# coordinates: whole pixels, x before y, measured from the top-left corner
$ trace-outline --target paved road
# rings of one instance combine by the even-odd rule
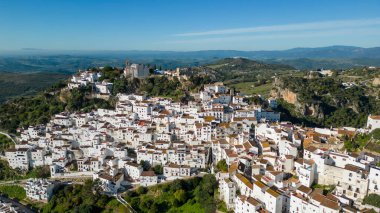
[[[115,196],[118,201],[128,209],[130,213],[137,213],[130,205],[130,204],[123,199],[120,195],[121,194],[116,194]]]
[[[33,210],[28,207],[23,205],[17,201],[13,200],[14,199],[7,198],[3,196],[0,196],[0,200],[5,203],[11,203],[19,208],[20,212],[29,213],[36,213]]]
[[[7,138],[11,139],[14,144],[16,144],[16,142],[13,137],[9,134],[5,132],[1,132],[0,130],[0,134],[5,135]]]
[[[27,181],[27,179],[21,179],[23,180],[18,180],[4,181],[0,181],[0,185],[24,185]]]

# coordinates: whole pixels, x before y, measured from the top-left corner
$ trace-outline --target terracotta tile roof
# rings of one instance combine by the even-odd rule
[[[270,188],[269,188],[265,191],[268,193],[273,196],[277,198],[277,197],[281,196],[281,194],[275,190],[274,190]]]
[[[248,188],[252,189],[253,186],[251,182],[245,177],[239,173],[235,175],[239,180],[245,184]]]
[[[256,181],[255,183],[254,181],[254,185],[255,185],[261,189],[265,187],[266,187],[266,185],[260,181]]]
[[[380,120],[380,116],[375,116],[377,115],[373,116],[370,116],[370,118],[376,120]]]
[[[154,172],[155,171],[143,171],[140,176],[147,176],[151,177],[156,176]]]
[[[312,191],[312,189],[303,185],[302,185],[296,189],[306,194],[310,194]]]
[[[251,197],[248,197],[246,200],[247,202],[254,206],[260,205],[260,202],[255,199]]]
[[[338,203],[325,198],[321,203],[321,205],[331,209],[338,210],[340,209],[340,207]]]

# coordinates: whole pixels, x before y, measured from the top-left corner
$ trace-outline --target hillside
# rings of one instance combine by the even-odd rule
[[[86,69],[89,67],[100,66],[104,66],[104,64],[115,65],[113,66],[121,65],[122,60],[118,60],[113,58],[105,58],[88,56],[66,55],[61,55],[34,55],[0,56],[0,72],[15,72],[19,73],[24,72],[57,72],[62,73],[71,74],[75,72],[79,69]]]
[[[287,65],[277,64],[270,64],[262,62],[252,60],[244,58],[226,58],[206,66],[208,68],[208,72],[214,75],[217,81],[223,81],[228,84],[232,83],[245,82],[251,82],[270,79],[274,75],[281,72],[295,70],[295,68]]]
[[[50,87],[61,80],[67,79],[68,75],[63,73],[49,73],[45,72],[27,73],[18,73],[4,72],[0,72],[0,103],[12,98],[29,96],[34,95],[43,90]]]
[[[193,90],[198,90],[203,84],[212,82],[208,77],[194,75],[190,77],[188,81],[181,82],[176,78],[169,78],[165,76],[154,76],[144,79],[127,79],[121,76],[122,70],[108,66],[98,71],[102,72],[101,80],[106,80],[113,83],[112,97],[107,100],[92,97],[92,91],[90,87],[83,87],[79,89],[68,90],[64,88],[67,84],[63,83],[58,83],[40,92],[33,96],[27,97],[19,97],[2,104],[0,104],[0,130],[3,130],[14,133],[17,128],[44,123],[48,121],[52,115],[56,114],[63,111],[82,111],[87,112],[99,108],[112,108],[114,103],[114,98],[117,93],[144,93],[150,96],[154,96],[169,97],[179,101],[188,101],[188,91]]]
[[[343,73],[339,73],[335,76],[331,77],[321,77],[315,74],[302,77],[289,76],[276,79],[271,95],[281,99],[280,110],[282,110],[285,120],[289,120],[298,123],[303,123],[308,126],[319,126],[330,127],[345,126],[364,127],[368,114],[379,114],[380,110],[379,92],[378,87],[372,85],[373,78],[369,79],[365,78],[362,79],[353,77],[354,71],[348,71]],[[364,75],[364,71],[357,74]]]
[[[99,108],[110,108],[110,102],[100,99],[89,97],[90,88],[75,89],[71,91],[61,90],[63,85],[54,85],[47,91],[41,92],[34,96],[30,97],[21,97],[7,102],[0,105],[0,130],[15,133],[17,128],[22,127],[26,127],[30,125],[43,124],[48,122],[52,116],[63,111],[88,111]]]
[[[294,70],[294,67],[288,66],[290,65],[274,64],[270,64],[262,62],[252,60],[245,58],[235,57],[237,58],[227,58],[220,60],[215,63],[213,63],[210,65],[208,65],[208,67],[220,69],[225,69],[240,70],[250,72],[248,71],[255,70]]]

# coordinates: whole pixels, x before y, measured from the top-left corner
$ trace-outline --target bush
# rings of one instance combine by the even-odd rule
[[[105,195],[101,195],[98,191],[94,190],[95,182],[90,181],[86,181],[84,185],[68,185],[64,186],[57,190],[57,191],[52,198],[48,203],[42,210],[42,212],[81,212],[85,213],[96,212],[111,212],[116,209],[126,209],[113,198],[109,197]]]
[[[366,204],[374,206],[378,208],[380,208],[380,195],[376,194],[370,194],[366,196],[363,200],[363,204]]]
[[[26,193],[23,187],[16,185],[3,185],[1,186],[0,187],[0,192],[8,197],[13,198],[20,200],[22,200],[26,198]]]
[[[217,164],[216,166],[218,170],[218,171],[225,172],[229,171],[228,170],[228,166],[225,159],[222,159],[224,160],[220,160]]]
[[[380,129],[377,129],[373,130],[371,134],[372,134],[372,135],[375,140],[380,140]]]
[[[183,180],[176,180],[172,182],[153,186],[148,188],[140,187],[135,190],[136,192],[128,191],[124,199],[138,212],[205,212],[214,212],[216,209],[216,202],[214,198],[218,184],[214,176],[209,174],[201,178],[199,177]]]
[[[0,134],[0,152],[1,152],[9,148],[14,145],[11,139],[10,139],[4,135]]]
[[[152,168],[156,175],[162,175],[163,173],[163,167],[161,165],[157,165]]]

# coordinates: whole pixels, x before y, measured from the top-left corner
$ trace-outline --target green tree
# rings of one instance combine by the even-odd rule
[[[153,171],[154,171],[156,175],[162,175],[163,173],[163,169],[162,165],[157,165],[153,167]]]
[[[368,204],[374,206],[378,208],[380,208],[380,195],[376,194],[370,194],[366,196],[363,200],[363,204]]]
[[[139,207],[143,212],[148,212],[153,204],[154,202],[153,198],[147,195],[145,195],[141,197]]]
[[[141,195],[146,194],[148,190],[147,189],[146,187],[140,186],[136,189],[137,194]]]
[[[380,129],[377,129],[373,130],[371,134],[372,134],[372,135],[375,140],[380,140]]]
[[[149,171],[149,170],[151,167],[150,163],[148,161],[142,160],[141,159],[140,164],[142,167],[144,171]]]
[[[227,172],[228,170],[228,166],[225,159],[223,159],[219,161],[216,166],[218,170],[218,171]]]
[[[187,196],[185,191],[183,189],[179,189],[181,190],[177,190],[174,194],[174,198],[178,201],[178,203],[182,204],[185,203],[186,199],[187,201]]]

